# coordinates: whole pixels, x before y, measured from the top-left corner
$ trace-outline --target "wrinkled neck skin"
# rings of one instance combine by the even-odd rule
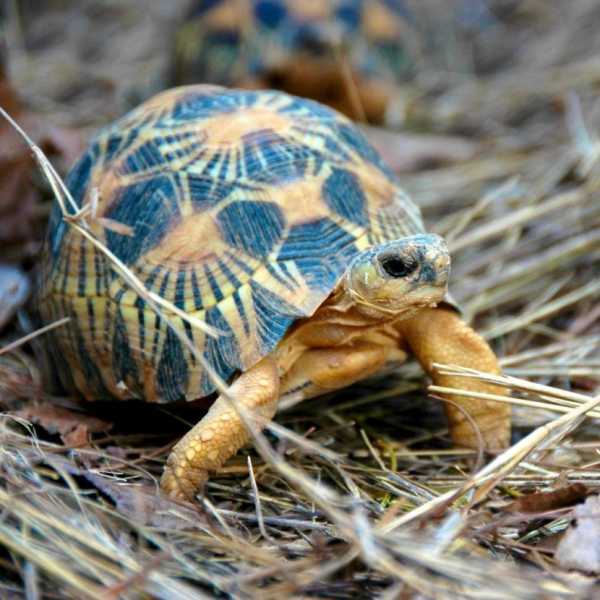
[[[359,327],[363,326],[380,325],[396,322],[412,316],[422,307],[416,306],[409,306],[401,310],[386,310],[363,301],[347,289],[345,285],[340,284],[311,318],[311,321],[326,322]]]

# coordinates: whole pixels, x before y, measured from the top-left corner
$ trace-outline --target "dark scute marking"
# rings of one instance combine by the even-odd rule
[[[169,118],[178,121],[194,121],[201,118],[206,118],[215,114],[231,112],[235,110],[238,105],[235,93],[210,93],[191,92],[178,100],[173,109]],[[219,34],[228,34],[236,32],[215,32]]]
[[[240,368],[240,351],[238,341],[234,333],[220,311],[218,307],[214,307],[207,311],[205,319],[207,324],[217,328],[223,333],[216,338],[207,336],[204,348],[204,356],[212,367],[221,378],[226,381]],[[215,384],[206,372],[202,377],[201,390],[203,395],[207,395],[215,390]]]
[[[295,260],[299,258],[310,257],[325,259],[335,261],[337,253],[343,253],[346,247],[354,247],[354,237],[328,218],[322,218],[310,223],[296,225],[291,228],[284,243],[281,247],[277,256],[278,261]]]
[[[181,309],[184,309],[186,290],[186,270],[178,270],[175,289],[174,305]]]
[[[263,356],[269,353],[279,342],[283,337],[293,322],[300,316],[296,308],[288,304],[281,298],[254,281],[251,281],[252,296],[257,322],[257,333],[260,339],[260,349]]]
[[[134,173],[138,174],[144,171],[151,170],[164,163],[164,159],[155,141],[149,140],[144,143],[134,151],[129,154],[122,167],[122,174]]]
[[[77,267],[78,275],[78,288],[77,295],[81,297],[86,295],[85,291],[88,273],[87,272],[86,251],[89,243],[85,237],[81,236],[80,245],[79,251],[80,251],[79,259]]]
[[[243,325],[244,332],[246,336],[250,334],[250,328],[247,315],[242,301],[239,294],[239,290],[236,289],[233,295],[234,302],[239,315]]]
[[[69,326],[70,334],[68,343],[75,352],[78,363],[78,367],[83,372],[88,389],[99,399],[108,399],[111,395],[104,383],[100,372],[89,352],[86,345],[75,310],[69,310],[66,314],[70,314],[71,320]],[[71,371],[71,367],[66,360],[62,359],[59,352],[51,351],[52,360],[55,365],[57,365],[60,379],[66,389],[72,389],[76,386]],[[58,342],[57,336],[57,345],[50,346],[51,349],[60,348],[62,344]]]
[[[105,153],[103,158],[104,164],[110,163],[119,150],[123,141],[122,137],[118,135],[113,135],[108,138],[106,144],[106,148]]]
[[[211,288],[211,290],[217,302],[220,302],[224,297],[223,293],[212,271],[209,266],[205,264],[204,267],[204,273],[207,280]]]
[[[152,349],[152,360],[154,364],[157,358],[157,351],[161,330],[161,318],[157,312],[155,317],[154,332],[153,344]],[[159,296],[164,298],[171,272],[167,270],[165,273],[159,289]]]
[[[148,276],[145,281],[145,286],[148,288],[152,288],[156,279],[161,272],[162,270],[162,266],[158,265],[159,266],[154,267],[150,274]]]
[[[364,160],[375,166],[389,177],[395,181],[397,178],[393,172],[383,161],[378,153],[369,143],[362,133],[353,125],[346,123],[338,123],[337,128],[338,134],[343,141],[348,145]]]
[[[204,0],[200,2],[194,2],[191,6],[188,14],[188,18],[193,18],[200,17],[204,15],[216,6],[222,2],[222,0]]]
[[[188,184],[192,203],[196,211],[202,211],[213,207],[227,197],[231,192],[234,187],[232,184],[217,180],[211,176],[205,177],[193,175],[188,175]]]
[[[107,213],[107,217],[132,228],[134,235],[123,235],[111,230],[106,230],[106,236],[109,249],[120,259],[127,264],[133,264],[146,252],[160,243],[170,228],[180,221],[180,215],[178,211],[176,199],[176,192],[170,179],[165,176],[157,176],[148,180],[142,181],[123,188],[119,192],[113,206]]]
[[[245,252],[255,258],[262,258],[268,255],[274,246],[281,238],[284,230],[285,222],[281,210],[276,204],[269,202],[245,201],[239,201],[230,204],[218,213],[217,220],[222,236],[228,244]]]
[[[169,326],[167,329],[160,360],[157,368],[156,379],[157,385],[161,398],[166,401],[171,402],[181,400],[185,397],[189,376],[187,362],[181,342]]]
[[[218,260],[218,265],[220,269],[234,289],[240,289],[241,283],[234,273],[230,269],[228,265],[222,260]]]
[[[366,209],[366,199],[358,179],[356,175],[344,169],[334,168],[323,184],[322,192],[325,200],[330,209],[339,215],[352,222],[362,226],[368,226],[368,217]]]
[[[230,252],[225,252],[225,256],[234,263],[240,270],[249,275],[253,275],[254,271],[248,264],[238,257]]]
[[[325,136],[325,147],[330,154],[335,157],[338,161],[341,160],[343,161],[348,160],[349,156],[345,150],[343,150],[339,143],[331,136]]]
[[[257,20],[266,27],[274,29],[278,27],[286,17],[286,8],[280,1],[268,0],[258,0],[254,7],[254,15]]]
[[[77,206],[81,207],[87,191],[93,167],[98,155],[98,149],[97,144],[93,144],[90,148],[81,158],[70,171],[66,179],[65,183]],[[67,202],[68,211],[72,213],[72,209]]]
[[[135,305],[137,309],[138,315],[138,328],[139,344],[141,349],[143,350],[145,346],[146,327],[145,320],[145,301],[138,297],[136,300]]]
[[[92,169],[97,157],[98,149],[95,143],[76,163],[67,176],[65,183],[77,206],[81,207],[86,194],[91,176]],[[58,203],[55,201],[50,215],[47,238],[47,243],[52,259],[50,268],[54,269],[56,265],[56,260],[59,254],[63,240],[68,228],[67,224],[62,220],[62,212]],[[67,203],[67,212],[73,213],[71,206]]]
[[[362,6],[353,1],[349,2],[346,2],[339,7],[336,12],[336,19],[342,22],[348,28],[353,31],[357,29],[361,20],[361,12]]]
[[[296,282],[287,278],[278,271],[273,264],[269,262],[265,266],[270,275],[277,281],[286,287],[288,290],[293,291],[297,288]],[[289,273],[285,272],[284,273],[289,276]]]
[[[384,0],[385,5],[389,8],[392,14],[405,20],[414,25],[417,23],[416,16],[404,0]]]
[[[113,369],[117,381],[123,381],[133,391],[141,395],[141,389],[138,366],[133,357],[130,346],[126,326],[120,308],[117,307],[114,318],[115,326],[112,345],[113,355]]]
[[[201,294],[196,272],[195,270],[191,270],[191,278],[192,286],[194,301],[194,306],[196,310],[200,310],[203,306]]]
[[[89,333],[93,343],[95,342],[97,325],[96,326],[96,322],[94,304],[91,297],[88,297],[86,300],[87,313],[88,319],[87,325]]]
[[[47,244],[52,256],[52,264],[51,268],[54,268],[62,243],[64,236],[67,230],[67,225],[62,218],[62,212],[58,203],[59,202],[54,202],[49,221]]]
[[[290,96],[291,100],[286,106],[281,108],[279,112],[283,114],[294,113],[299,117],[311,116],[320,121],[325,120],[332,120],[337,121],[339,117],[338,113],[326,106],[317,102],[307,99]]]
[[[65,275],[70,273],[70,265],[72,258],[73,254],[71,252],[67,252],[63,254],[64,260],[64,265],[62,268],[62,273],[63,275],[61,283],[61,293],[67,297],[67,286],[69,282],[69,278]]]
[[[103,290],[103,286],[105,282],[103,280],[103,275],[105,271],[103,263],[101,268],[100,252],[94,245],[93,250],[93,257],[95,277],[95,294],[100,295]]]
[[[291,33],[291,37],[292,47],[317,57],[326,56],[333,51],[333,47],[331,42],[325,35],[319,23],[305,22],[297,25]]]
[[[241,42],[242,38],[240,31],[233,29],[220,29],[209,32],[206,38],[205,45],[216,46],[220,45],[224,47],[225,50],[229,50],[231,51]],[[235,56],[232,51],[230,54],[229,61],[231,62]],[[225,60],[222,53],[220,55],[226,65]]]
[[[278,261],[290,260],[295,262],[296,266],[311,289],[327,292],[332,290],[352,259],[358,253],[354,237],[345,231],[329,219],[325,218],[314,222],[293,227],[290,232],[278,255]]]
[[[282,184],[303,177],[306,171],[309,159],[314,158],[320,158],[319,153],[312,148],[300,144],[296,144],[268,129],[261,129],[244,136],[244,152],[243,152],[245,171],[249,179],[263,183]]]
[[[183,323],[186,335],[189,341],[192,346],[194,345],[194,338],[192,325],[187,321],[183,321]],[[196,356],[191,352],[189,353],[191,362],[194,366],[196,363]]]

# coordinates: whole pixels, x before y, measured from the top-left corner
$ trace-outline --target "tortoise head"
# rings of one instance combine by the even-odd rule
[[[440,236],[433,234],[423,234],[404,238],[372,247],[362,252],[355,257],[347,269],[343,282],[344,291],[361,310],[381,312],[393,315],[409,314],[416,308],[434,306],[441,301],[446,293],[450,267],[450,257],[446,243]]]

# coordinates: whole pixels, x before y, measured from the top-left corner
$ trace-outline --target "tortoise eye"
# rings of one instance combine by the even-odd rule
[[[411,258],[410,258],[391,255],[380,258],[380,264],[385,272],[392,277],[399,278],[409,275],[415,271],[417,267],[417,261]]]

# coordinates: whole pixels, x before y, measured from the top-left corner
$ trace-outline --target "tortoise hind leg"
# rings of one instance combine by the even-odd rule
[[[232,456],[249,440],[250,436],[237,411],[228,400],[219,396],[202,420],[187,433],[174,447],[169,455],[161,481],[161,488],[173,498],[191,500],[207,479],[209,471],[218,470],[226,460]],[[272,358],[267,357],[239,377],[229,389],[229,394],[234,402],[238,402],[265,422],[271,419],[275,413],[279,396],[279,378],[275,362]]]
[[[508,395],[505,389],[468,378],[441,375],[433,371],[432,362],[454,364],[490,373],[499,373],[500,369],[496,358],[486,341],[468,326],[457,313],[450,309],[438,307],[420,310],[415,316],[398,322],[396,326],[403,339],[432,378],[436,385],[501,395]],[[486,450],[506,448],[510,441],[510,405],[451,394],[450,399],[470,414],[480,430]],[[455,444],[470,447],[477,447],[478,439],[470,423],[461,410],[446,402],[445,409],[449,422],[451,436]]]

